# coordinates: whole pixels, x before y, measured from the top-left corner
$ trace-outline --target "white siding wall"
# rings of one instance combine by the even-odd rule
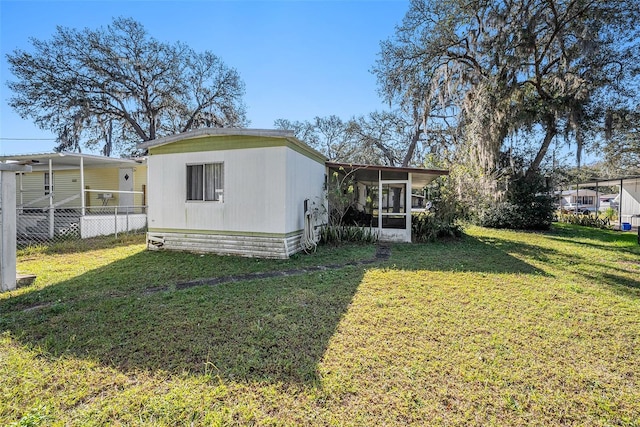
[[[640,179],[637,180],[625,182],[622,188],[621,195],[621,212],[623,216],[628,215],[640,215]]]
[[[44,172],[38,171],[17,176],[17,204],[26,204],[45,195],[44,188]],[[71,196],[80,194],[80,174],[79,170],[53,170],[53,181],[54,203],[64,200]],[[81,205],[81,199],[77,198],[63,205],[63,207],[77,207]],[[49,205],[49,199],[47,198],[29,206],[32,207],[44,207]],[[22,198],[20,192],[21,180],[22,182]]]
[[[135,231],[143,229],[146,225],[146,214],[119,214],[117,215],[88,215],[80,218],[80,237],[84,239],[99,236],[112,235],[117,231],[118,233],[125,232]]]
[[[316,218],[316,224],[321,224],[326,223],[326,210],[324,206],[324,196],[325,166],[315,161],[292,150],[287,150],[287,173],[286,177],[287,187],[287,191],[286,232],[292,232],[304,229],[304,200],[308,198],[312,206],[308,207],[321,217]]]
[[[285,163],[289,149],[284,147],[263,148],[152,155],[148,159],[150,185],[148,194],[149,214],[149,229],[201,230],[252,233],[286,233],[286,185],[287,171]],[[224,191],[223,202],[186,201],[186,164],[224,162]]]

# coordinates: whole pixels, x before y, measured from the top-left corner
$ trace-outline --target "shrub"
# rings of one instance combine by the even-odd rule
[[[412,215],[412,232],[413,240],[417,242],[428,242],[433,241],[439,238],[450,237],[461,237],[464,228],[456,221],[445,221],[438,217],[432,212],[423,212]]]
[[[586,215],[564,214],[560,213],[556,219],[559,222],[597,228],[602,229],[612,229],[611,224],[609,218],[605,217],[601,218],[595,215]]]
[[[505,201],[493,203],[481,210],[478,219],[479,225],[494,228],[545,230],[549,229],[553,220],[553,198],[543,192],[545,191],[542,177],[538,175],[533,177],[517,176],[510,181],[510,187],[506,194]]]
[[[519,205],[511,202],[501,202],[488,207],[481,212],[479,218],[479,224],[486,227],[497,228],[544,230],[549,230],[553,219],[553,208],[549,197],[549,201],[541,200]]]
[[[606,218],[610,221],[617,219],[618,211],[615,209],[611,207],[608,207],[604,212],[603,214],[605,218]]]
[[[451,182],[446,178],[439,178],[431,183],[428,187],[431,201],[431,206],[428,211],[412,215],[412,240],[419,242],[428,242],[445,237],[460,237],[464,231],[460,221],[462,217],[462,209],[456,193],[451,187]]]

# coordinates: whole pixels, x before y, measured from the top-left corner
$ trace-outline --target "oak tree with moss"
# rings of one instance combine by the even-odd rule
[[[413,0],[409,10],[394,37],[382,42],[379,59],[374,69],[379,82],[380,92],[388,102],[398,104],[409,110],[420,110],[425,129],[444,124],[459,129],[460,138],[453,139],[461,158],[481,175],[490,177],[508,138],[518,134],[517,143],[527,145],[533,152],[525,172],[528,177],[536,174],[556,137],[576,145],[579,163],[582,149],[594,131],[601,130],[606,113],[612,106],[633,95],[629,83],[637,78],[640,26],[640,4],[634,0],[599,1],[593,0]]]
[[[167,135],[202,127],[241,127],[247,124],[243,102],[244,84],[236,70],[228,66],[211,51],[197,52],[184,44],[162,42],[150,36],[142,24],[130,18],[116,18],[105,28],[76,30],[59,26],[50,40],[31,39],[31,48],[27,50],[18,49],[7,55],[8,66],[16,79],[7,83],[13,94],[8,104],[24,118],[33,120],[41,128],[57,134],[59,150],[79,151],[83,147],[95,148],[102,147],[103,154],[108,155],[118,152],[125,154],[135,150],[135,144]]]

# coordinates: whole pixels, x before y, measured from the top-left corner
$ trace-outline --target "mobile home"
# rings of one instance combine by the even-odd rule
[[[318,226],[326,222],[326,209],[324,205],[325,157],[300,141],[290,131],[243,129],[200,129],[181,134],[162,138],[140,144],[140,148],[147,148],[150,186],[148,197],[148,247],[274,258],[286,258],[302,249],[304,232],[315,232]]]

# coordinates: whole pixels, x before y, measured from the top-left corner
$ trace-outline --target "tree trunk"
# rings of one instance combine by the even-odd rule
[[[393,208],[392,212],[395,213],[400,213],[401,209],[401,203],[402,189],[400,188],[391,188],[393,195],[392,193]]]
[[[113,123],[110,119],[108,128],[105,133],[105,143],[102,151],[104,156],[109,157],[111,156],[112,148]]]
[[[535,158],[528,169],[525,175],[526,179],[531,178],[539,169],[541,163],[544,158],[553,139],[557,134],[557,129],[556,125],[555,118],[549,117],[545,120],[545,126],[546,130],[544,139],[542,144]]]
[[[415,150],[421,134],[421,130],[418,126],[412,134],[411,141],[406,153],[403,159],[402,164],[403,167],[408,167],[409,163],[413,157]]]

